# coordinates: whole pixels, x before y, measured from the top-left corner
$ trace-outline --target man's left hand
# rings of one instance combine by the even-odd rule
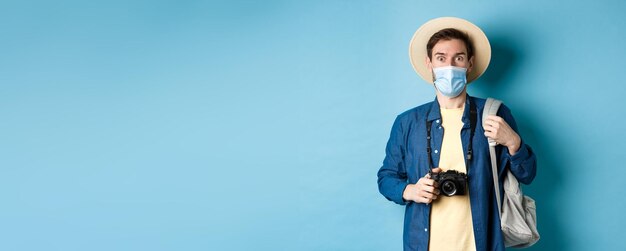
[[[508,124],[505,120],[498,116],[493,115],[489,115],[485,121],[483,126],[485,131],[485,136],[494,140],[499,144],[506,146],[508,148],[510,155],[514,155],[520,149],[521,140],[519,136]]]

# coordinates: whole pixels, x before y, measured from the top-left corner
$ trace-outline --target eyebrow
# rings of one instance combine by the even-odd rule
[[[433,55],[437,56],[442,55],[442,56],[446,56],[447,55],[441,52],[438,52]],[[455,54],[454,55],[454,56],[465,55],[467,54],[464,52],[460,52]]]

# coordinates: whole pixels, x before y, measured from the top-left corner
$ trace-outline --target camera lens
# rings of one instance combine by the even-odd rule
[[[456,194],[457,190],[457,188],[453,181],[449,180],[445,180],[441,185],[441,189],[444,194],[448,196],[451,196]]]

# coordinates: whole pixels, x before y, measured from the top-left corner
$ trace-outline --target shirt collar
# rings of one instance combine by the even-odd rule
[[[431,106],[427,119],[428,122],[435,120],[441,119],[440,108],[440,106],[436,97],[435,98],[435,99]],[[470,95],[466,93],[466,97],[465,106],[463,114],[462,120],[464,124],[463,128],[469,128],[470,126],[470,99],[473,99]]]

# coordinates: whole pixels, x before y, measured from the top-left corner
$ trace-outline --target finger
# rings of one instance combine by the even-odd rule
[[[491,131],[486,131],[484,134],[486,137],[494,139],[492,138],[495,138],[496,134],[495,132]]]
[[[490,120],[492,120],[498,122],[503,122],[504,120],[503,121],[502,117],[495,115],[488,115],[487,119]]]
[[[501,124],[500,123],[500,122],[493,120],[486,120],[485,123],[487,126],[495,128],[499,128]]]
[[[500,140],[496,135],[495,133],[491,133],[485,132],[485,136],[489,139],[495,141],[496,144],[500,144]]]
[[[409,200],[417,203],[423,203],[421,198],[419,197],[415,197],[413,198],[412,198]]]
[[[423,190],[424,194],[430,194],[434,196],[438,195],[440,194],[439,189],[438,189],[435,187],[425,187]]]
[[[488,119],[484,121],[483,126],[486,127],[493,127],[493,124],[496,122],[492,120],[488,120]]]
[[[489,125],[486,125],[486,123],[483,127],[483,128],[485,132],[490,132],[495,131],[495,129],[493,126]]]
[[[435,181],[429,178],[424,178],[420,179],[421,183],[420,184],[424,186],[432,186],[434,182]]]
[[[436,195],[431,193],[423,193],[423,195],[419,196],[426,200],[431,200],[436,197]]]
[[[494,132],[485,132],[484,135],[488,138],[494,140],[496,140],[497,142],[498,137],[497,139],[497,134]]]
[[[431,186],[427,186],[423,188],[423,190],[424,192],[431,193],[431,194],[434,193],[435,189],[435,187]]]
[[[428,204],[429,202],[430,204],[431,199],[420,196],[417,196],[414,200],[415,202]]]
[[[499,129],[492,126],[487,126],[483,128],[485,132],[494,132],[494,133],[498,131]]]
[[[432,170],[433,173],[437,173],[441,172],[442,169],[438,167],[433,169]]]
[[[438,198],[438,195],[437,194],[429,193],[428,195],[424,197],[425,199],[433,201],[431,200],[434,200]]]

